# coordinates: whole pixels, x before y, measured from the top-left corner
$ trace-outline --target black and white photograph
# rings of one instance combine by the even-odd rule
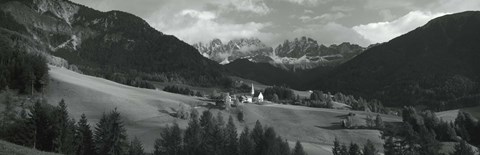
[[[0,0],[0,155],[480,155],[480,0]]]

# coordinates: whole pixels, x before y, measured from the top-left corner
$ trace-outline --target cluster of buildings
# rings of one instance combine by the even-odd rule
[[[264,97],[261,91],[257,94],[255,94],[255,90],[253,84],[252,85],[250,94],[246,93],[239,93],[231,95],[232,94],[226,93],[223,96],[223,101],[222,101],[226,108],[229,108],[233,106],[233,107],[245,104],[246,103],[259,103],[264,102]]]

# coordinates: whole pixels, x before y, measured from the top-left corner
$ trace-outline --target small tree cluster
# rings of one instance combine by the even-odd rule
[[[194,96],[203,97],[203,94],[201,92],[190,90],[192,89],[187,88],[183,88],[173,85],[171,86],[167,86],[162,90],[165,91],[173,93],[181,94],[185,95]]]
[[[187,128],[183,134],[176,123],[162,131],[160,135],[161,137],[155,141],[154,151],[154,155],[167,154],[204,155],[220,155],[224,154],[237,155],[250,155],[254,154],[261,155],[290,155],[291,150],[289,148],[287,141],[278,136],[272,127],[263,128],[260,122],[257,121],[253,130],[249,130],[246,126],[238,138],[237,130],[232,116],[230,116],[226,125],[220,112],[215,116],[209,111],[204,111],[200,117],[200,119],[195,109],[191,113],[191,119],[188,124]],[[295,155],[304,155],[303,147],[298,141],[296,146],[292,153]]]
[[[56,107],[49,106],[46,102],[37,102],[30,108],[28,114],[26,109],[22,108],[20,114],[14,113],[13,122],[2,120],[1,138],[8,141],[21,145],[34,148],[39,150],[64,154],[89,155],[101,154],[110,155],[122,155],[128,153],[138,155],[143,153],[143,147],[138,139],[134,139],[129,145],[126,139],[127,136],[120,117],[120,113],[115,110],[108,114],[104,114],[95,128],[93,133],[85,115],[82,114],[80,120],[76,123],[68,114],[66,102],[62,99]]]
[[[348,146],[344,143],[340,143],[337,138],[335,138],[334,143],[332,150],[333,155],[375,155],[379,152],[377,151],[373,143],[369,140],[367,140],[367,142],[363,147],[363,149],[361,149],[359,145],[355,143],[351,142],[349,146]]]

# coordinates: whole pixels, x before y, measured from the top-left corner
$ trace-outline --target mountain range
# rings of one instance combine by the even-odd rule
[[[102,12],[65,0],[25,0],[19,1],[9,0],[0,2],[1,25],[0,33],[4,42],[15,42],[10,45],[24,51],[39,53],[48,57],[51,64],[73,68],[86,74],[99,76],[118,81],[130,81],[140,78],[148,80],[167,81],[173,81],[198,85],[210,86],[214,85],[226,77],[224,73],[223,67],[199,54],[195,48],[173,36],[164,34],[154,29],[142,19],[134,15],[119,11]]]
[[[192,46],[171,35],[167,35],[154,29],[142,19],[134,15],[119,11],[102,12],[64,0],[7,0],[0,3],[0,43],[16,49],[44,55],[51,64],[70,68],[84,73],[118,81],[135,81],[139,79],[182,83],[207,87],[217,86],[228,81],[228,76],[237,76],[272,85],[283,85],[302,90],[319,90],[352,94],[369,99],[378,99],[388,106],[421,105],[440,109],[476,104],[480,102],[480,47],[480,11],[470,11],[443,16],[432,20],[425,25],[387,42],[365,48],[354,44],[346,43],[328,46],[320,45],[313,39],[305,37],[285,42],[274,49],[267,46],[256,38],[230,40],[225,44],[216,39],[208,43],[200,43]]]
[[[294,71],[298,69],[302,70],[315,68],[319,66],[336,65],[340,64],[349,60],[364,51],[366,49],[358,45],[345,42],[338,45],[333,44],[329,46],[319,45],[313,38],[301,37],[291,41],[287,40],[282,44],[278,45],[274,50],[266,45],[260,40],[256,38],[246,38],[232,40],[225,44],[224,45],[220,39],[215,39],[209,42],[205,43],[200,42],[193,45],[203,56],[224,65],[239,59],[247,59],[253,62],[260,63],[268,63],[274,66],[287,70]]]
[[[373,45],[354,58],[340,65],[327,67],[323,66],[295,73],[285,72],[272,72],[270,67],[260,64],[256,64],[244,61],[234,64],[227,64],[228,69],[238,72],[240,76],[268,84],[285,84],[293,88],[304,90],[313,90],[317,89],[325,91],[345,93],[363,97],[367,99],[378,99],[388,106],[422,105],[437,110],[450,109],[480,104],[480,60],[480,46],[478,42],[480,38],[480,11],[468,11],[439,17],[412,31],[384,43]],[[241,66],[248,66],[256,69],[249,71],[241,70]],[[291,52],[283,54],[297,57],[301,55]]]

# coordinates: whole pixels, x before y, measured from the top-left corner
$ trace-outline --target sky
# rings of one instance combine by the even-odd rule
[[[166,34],[174,35],[187,43],[207,42],[216,38],[225,42],[238,38],[249,38],[256,37],[269,46],[275,47],[286,40],[292,40],[297,37],[305,36],[317,40],[319,44],[329,45],[349,42],[365,46],[372,44],[385,42],[425,24],[430,20],[443,15],[471,10],[480,10],[480,0],[70,0],[101,11],[119,10],[134,14],[144,19],[154,28]]]

